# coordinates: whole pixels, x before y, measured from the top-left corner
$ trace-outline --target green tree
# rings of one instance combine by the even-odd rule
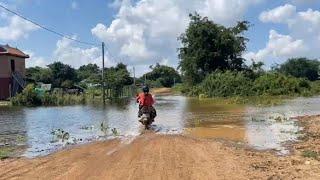
[[[312,81],[317,80],[319,76],[320,66],[320,62],[317,60],[310,60],[306,58],[291,58],[293,59],[288,59],[284,64],[280,65],[277,70],[282,73],[289,75],[291,75],[295,77],[306,78]]]
[[[50,69],[46,68],[38,67],[38,66],[36,67],[31,67],[26,69],[26,76],[27,78],[32,80],[36,82],[51,83],[52,81],[52,73]]]
[[[157,63],[154,67],[151,66],[152,71],[147,73],[142,76],[142,78],[147,77],[148,81],[150,80],[155,82],[159,82],[160,85],[164,87],[172,87],[174,84],[174,82],[178,83],[181,82],[181,78],[178,72],[173,68],[168,66],[162,65],[161,65]]]
[[[243,70],[244,60],[241,56],[246,49],[246,42],[249,40],[243,36],[243,32],[247,31],[249,27],[249,23],[247,21],[239,22],[236,26],[228,28],[217,24],[205,17],[201,17],[198,13],[189,15],[191,20],[185,33],[178,38],[181,42],[182,46],[179,50],[179,54],[180,62],[179,66],[185,79],[188,84],[193,85],[202,81],[205,77],[207,75],[218,69],[223,70]]]
[[[247,78],[248,76],[249,78],[254,80],[255,79],[261,76],[266,73],[264,69],[262,68],[264,65],[264,63],[262,62],[256,62],[253,60],[252,59],[252,64],[245,69],[244,72]]]
[[[116,67],[105,68],[105,79],[107,88],[110,88],[116,90],[117,93],[120,92],[123,87],[127,85],[131,85],[133,83],[133,79],[130,75],[129,71],[127,70],[127,66],[122,63],[120,63],[115,66]],[[117,95],[116,93],[115,95]]]
[[[77,81],[77,77],[76,70],[69,65],[64,64],[60,62],[55,62],[49,65],[48,66],[52,73],[52,77],[53,79],[52,83],[54,87],[61,87],[62,83],[63,82],[67,80],[72,81],[73,83]]]
[[[77,71],[78,80],[81,81],[85,81],[87,83],[100,83],[101,81],[101,76],[100,72],[101,72],[99,68],[96,64],[87,64],[89,65],[84,65],[80,67]]]

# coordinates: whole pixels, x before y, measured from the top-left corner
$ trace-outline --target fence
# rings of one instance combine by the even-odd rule
[[[130,86],[125,86],[120,89],[106,89],[106,98],[109,99],[115,99],[130,98],[135,96],[137,92],[137,90],[136,86],[132,86],[134,85]]]

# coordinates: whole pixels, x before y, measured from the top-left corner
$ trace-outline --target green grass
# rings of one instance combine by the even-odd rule
[[[12,155],[13,148],[9,147],[0,147],[0,160],[2,160],[10,157],[11,153]]]
[[[250,104],[259,106],[263,106],[278,105],[283,104],[285,100],[289,99],[289,97],[283,96],[257,96],[243,97],[239,96],[231,97],[223,97],[208,98],[201,96],[199,96],[199,99],[202,100],[210,100],[214,101],[218,104]]]
[[[314,151],[310,150],[306,150],[302,152],[302,156],[308,158],[318,159],[320,155],[320,154]]]

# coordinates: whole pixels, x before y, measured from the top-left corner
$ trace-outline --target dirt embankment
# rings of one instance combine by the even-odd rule
[[[170,88],[153,88],[151,91],[152,94],[162,96],[173,95],[174,93],[172,89]]]
[[[305,136],[301,142],[291,146],[293,154],[289,156],[277,156],[270,152],[259,152],[247,149],[241,146],[234,145],[211,140],[198,139],[175,135],[157,135],[150,133],[145,134],[128,144],[122,143],[117,140],[93,143],[62,151],[45,157],[33,159],[13,159],[0,162],[0,179],[140,179],[254,179],[320,179],[320,163],[318,155],[320,151],[320,117],[306,117],[300,119],[301,123],[305,125]]]

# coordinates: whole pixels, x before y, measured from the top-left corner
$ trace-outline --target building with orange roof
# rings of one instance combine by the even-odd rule
[[[26,84],[25,79],[25,75],[26,71],[25,68],[25,60],[30,57],[17,48],[10,47],[9,45],[0,45],[0,100],[6,100],[13,96],[22,91]]]

